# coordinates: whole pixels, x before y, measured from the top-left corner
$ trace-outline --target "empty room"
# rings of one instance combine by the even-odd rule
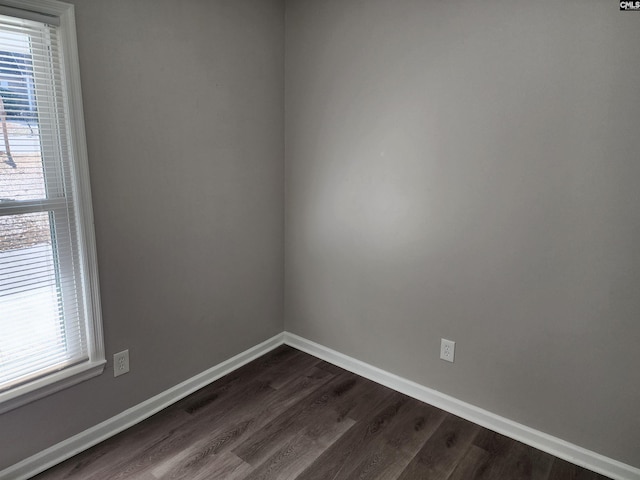
[[[640,480],[640,2],[603,0],[0,0],[0,480],[318,479],[439,480]]]

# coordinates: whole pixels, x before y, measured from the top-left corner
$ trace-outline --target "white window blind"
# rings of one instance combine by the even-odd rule
[[[65,65],[64,32],[60,26],[11,15],[0,14],[0,355],[0,403],[3,392],[30,391],[46,384],[42,380],[66,369],[103,361],[92,310],[95,306],[87,270],[82,215],[72,117]]]

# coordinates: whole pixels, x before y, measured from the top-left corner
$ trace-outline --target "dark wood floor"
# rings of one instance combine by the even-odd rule
[[[542,480],[592,480],[605,478],[396,392],[284,345],[126,431],[35,477],[39,480],[70,479],[74,480],[239,479],[287,479],[310,480],[365,479],[494,480],[521,479]]]

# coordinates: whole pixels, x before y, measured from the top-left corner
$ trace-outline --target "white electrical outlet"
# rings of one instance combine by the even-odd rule
[[[455,347],[455,342],[450,340],[445,339],[441,339],[441,343],[440,358],[443,360],[454,363]]]
[[[114,354],[113,359],[114,357],[114,365],[113,363],[114,371],[114,377],[117,377],[126,373],[129,372],[129,350],[124,350],[124,351]]]

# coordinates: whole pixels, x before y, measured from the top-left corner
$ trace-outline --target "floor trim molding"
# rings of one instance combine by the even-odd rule
[[[5,469],[0,472],[0,480],[25,480],[103,441],[136,424],[223,376],[276,348],[284,343],[284,334],[281,333],[211,368],[149,399],[101,423]]]
[[[631,466],[604,456],[495,414],[414,382],[391,373],[289,332],[284,332],[284,343],[333,364],[397,391],[446,411],[489,429],[580,466],[617,480],[640,480],[640,469]]]
[[[283,332],[177,385],[97,425],[1,471],[0,480],[25,480],[97,444],[138,423],[192,393],[281,345],[286,344],[402,393],[430,404],[489,429],[616,480],[640,480],[640,469],[625,464],[510,420],[480,408],[381,369],[289,332]]]

